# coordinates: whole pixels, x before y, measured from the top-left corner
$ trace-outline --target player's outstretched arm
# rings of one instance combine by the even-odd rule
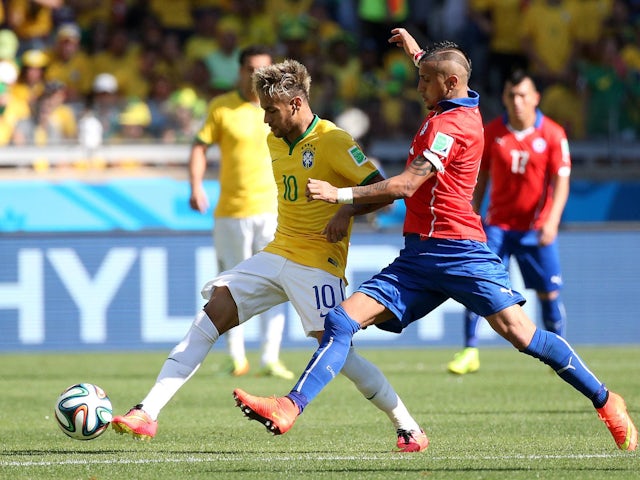
[[[414,60],[416,56],[422,50],[416,41],[406,29],[402,28],[395,28],[391,30],[392,35],[387,42],[394,44],[399,47],[403,48],[406,53]]]
[[[374,212],[392,203],[392,201],[387,202],[375,203],[364,203],[356,205],[348,204],[341,207],[328,222],[322,233],[326,236],[328,241],[334,243],[339,241],[348,235],[352,217],[364,215]],[[368,184],[372,184],[383,181],[384,177],[379,174],[369,180]],[[327,190],[336,189],[326,182],[322,182]],[[310,192],[307,188],[307,197],[309,201],[312,200],[310,197]]]
[[[390,178],[375,183],[354,187],[338,188],[325,181],[309,178],[306,187],[305,193],[308,200],[320,200],[329,203],[356,204],[387,204],[398,199],[411,197],[423,183],[435,173],[436,169],[430,160],[419,154],[406,168],[403,172]]]

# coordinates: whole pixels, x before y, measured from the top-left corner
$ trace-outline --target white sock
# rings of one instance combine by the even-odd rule
[[[237,362],[241,362],[245,360],[246,356],[243,325],[241,324],[233,328],[232,328],[226,332],[226,336],[229,354],[232,359]]]
[[[343,368],[341,372],[354,383],[360,392],[377,407],[387,414],[394,426],[395,430],[420,430],[420,427],[410,414],[402,401],[381,371],[373,364],[356,353],[354,348],[351,347]]]
[[[264,366],[278,361],[285,322],[285,312],[284,305],[278,305],[261,314],[260,316],[262,337],[262,348],[261,365]]]
[[[171,351],[158,376],[155,384],[141,403],[145,412],[150,415],[152,419],[156,420],[161,410],[184,384],[198,369],[214,343],[218,340],[219,334],[213,323],[203,310],[198,313],[185,337]]]

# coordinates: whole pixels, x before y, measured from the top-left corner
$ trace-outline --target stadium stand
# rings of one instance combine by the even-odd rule
[[[0,18],[0,161],[4,177],[13,169],[31,169],[42,175],[59,166],[86,168],[159,167],[185,164],[189,133],[201,119],[203,105],[214,95],[232,88],[234,73],[224,66],[224,58],[234,58],[239,48],[260,39],[272,46],[277,57],[293,57],[307,64],[313,73],[312,102],[316,111],[330,120],[356,108],[368,116],[366,131],[359,130],[359,142],[389,171],[404,163],[406,143],[423,108],[415,90],[416,71],[381,34],[391,25],[385,11],[424,42],[452,39],[470,51],[475,65],[471,85],[481,93],[485,118],[501,111],[500,80],[510,66],[524,64],[539,76],[546,113],[569,131],[575,178],[640,178],[640,52],[640,2],[627,0],[468,0],[345,1],[323,0],[181,0],[168,9],[165,1],[102,2],[97,10],[80,1],[35,3],[29,18],[4,11]],[[94,115],[102,122],[102,141],[89,152],[82,146],[80,128],[60,126]],[[34,125],[50,91],[64,87],[64,104],[45,128]],[[560,27],[562,36],[552,39],[537,24]],[[176,98],[188,100],[190,106],[178,105]]]

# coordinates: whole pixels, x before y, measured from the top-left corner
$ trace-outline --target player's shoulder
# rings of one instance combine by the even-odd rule
[[[476,130],[481,131],[483,120],[478,106],[459,106],[459,107],[448,109],[441,113],[429,118],[429,123],[439,130],[448,129],[454,132],[460,130],[469,133]]]
[[[554,143],[566,141],[567,137],[565,129],[559,124],[555,121],[546,115],[542,115],[539,125],[537,129],[540,135],[548,141],[546,142]]]
[[[549,116],[543,114],[541,120],[541,130],[556,134],[560,134],[566,136],[564,128],[558,123]]]
[[[318,122],[316,123],[315,130],[320,133],[331,135],[348,135],[346,131],[337,126],[334,122],[326,119],[318,118]]]
[[[346,143],[353,144],[355,141],[350,133],[339,127],[334,123],[325,119],[319,119],[314,130],[317,136],[320,141],[335,143]]]
[[[505,115],[500,115],[493,118],[484,124],[483,129],[485,139],[497,137],[501,137],[509,133],[509,131],[507,127],[507,123]]]
[[[242,99],[236,90],[223,93],[212,98],[209,103],[208,108],[209,112],[219,108],[230,107],[234,106],[242,102]]]

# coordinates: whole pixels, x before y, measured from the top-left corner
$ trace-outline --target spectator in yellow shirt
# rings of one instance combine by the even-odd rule
[[[54,22],[53,17],[54,11],[63,6],[64,0],[9,0],[6,2],[8,15],[7,16],[8,24],[20,39],[23,49],[34,48],[41,48],[47,43],[48,39],[54,28]]]
[[[151,12],[159,21],[163,29],[167,33],[174,33],[180,36],[181,42],[186,39],[193,29],[192,6],[192,0],[149,0],[148,2]]]
[[[34,145],[39,146],[61,144],[77,140],[77,124],[75,114],[71,108],[65,104],[66,94],[64,85],[58,82],[50,82],[46,84],[45,89],[36,102],[35,108],[31,116],[18,122],[13,137],[13,143],[17,145]]]
[[[57,81],[62,83],[66,86],[67,102],[78,104],[84,103],[84,98],[90,91],[93,77],[90,59],[81,48],[80,41],[80,31],[78,26],[74,24],[63,24],[58,29],[54,46],[49,56],[50,60],[45,77],[47,81]]]
[[[21,67],[18,79],[12,88],[12,94],[26,101],[30,106],[33,109],[38,98],[44,92],[45,84],[44,76],[46,67],[48,63],[48,58],[44,51],[35,49],[31,49],[24,52],[21,57]]]
[[[18,75],[18,68],[15,62],[7,60],[0,60],[0,145],[9,144],[14,126],[20,119],[29,116],[29,105],[22,99],[14,95],[13,91]]]
[[[138,42],[132,42],[127,31],[123,28],[119,27],[115,27],[110,30],[106,49],[95,54],[92,59],[92,63],[93,71],[99,73],[109,73],[115,76],[117,80],[120,93],[126,97],[139,95],[140,91],[136,91],[137,76],[139,75],[140,53],[140,48]]]
[[[523,0],[470,0],[470,13],[476,24],[483,33],[487,35],[489,43],[488,58],[488,64],[492,66],[487,69],[487,90],[499,97],[505,80],[510,72],[517,67],[523,68],[527,66],[527,59],[520,38],[520,33],[524,8]]]
[[[569,62],[574,54],[575,46],[573,31],[572,14],[568,0],[540,0],[529,4],[525,11],[522,21],[522,43],[528,58],[530,68],[541,90],[567,73]]]
[[[218,44],[216,36],[216,25],[219,19],[219,13],[215,10],[211,8],[203,8],[194,12],[194,31],[185,42],[184,47],[185,57],[192,62],[205,57],[210,53],[218,49]]]

